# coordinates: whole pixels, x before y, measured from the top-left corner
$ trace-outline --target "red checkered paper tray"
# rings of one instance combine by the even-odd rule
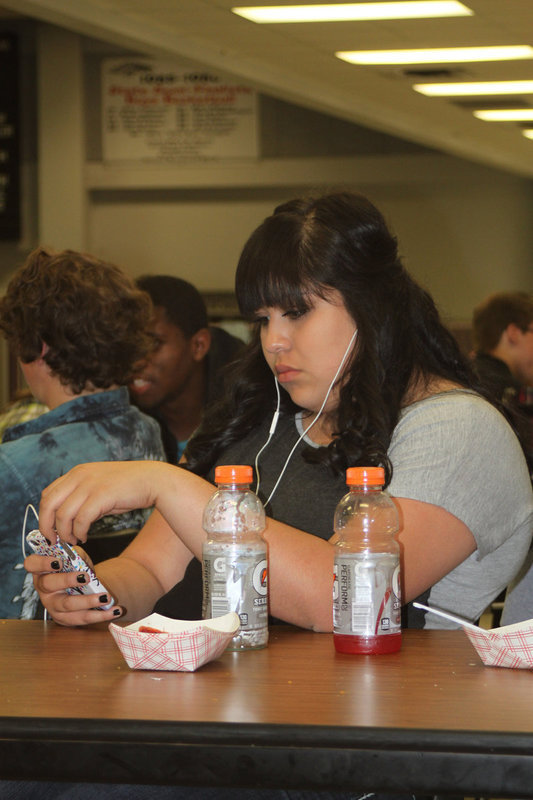
[[[415,602],[413,605],[456,622],[460,624],[485,665],[490,666],[524,669],[533,669],[533,619],[510,625],[486,630],[450,613]]]
[[[478,629],[474,631],[464,628],[465,632],[485,665],[524,669],[533,669],[533,619],[522,622],[489,630]]]
[[[195,621],[173,619],[154,613],[145,618],[125,627],[110,622],[109,629],[129,667],[135,669],[177,671],[193,672],[206,663],[219,657],[240,627],[239,616],[233,612],[220,617]]]

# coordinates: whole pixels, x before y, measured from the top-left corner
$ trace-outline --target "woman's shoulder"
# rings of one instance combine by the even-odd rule
[[[460,387],[454,387],[427,395],[403,408],[391,439],[391,449],[416,441],[426,441],[430,447],[446,445],[447,448],[457,446],[463,449],[466,445],[477,450],[484,443],[511,453],[521,451],[517,437],[502,413],[487,400],[474,391]]]
[[[476,416],[482,415],[505,421],[504,417],[494,405],[475,391],[455,384],[440,384],[436,389],[416,398],[402,409],[400,419],[426,416],[427,417],[436,416],[440,418],[447,414],[451,416],[458,415],[472,414]]]

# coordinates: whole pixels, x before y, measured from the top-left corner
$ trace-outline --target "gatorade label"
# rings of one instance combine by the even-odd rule
[[[401,632],[401,594],[399,578],[400,572],[397,556],[387,553],[366,554],[345,553],[336,556],[334,566],[333,609],[334,633],[363,636],[387,635]]]
[[[214,553],[204,553],[203,560],[204,600],[203,618],[216,617],[235,611],[239,616],[241,623],[241,630],[258,630],[266,627],[268,623],[268,585],[267,562],[263,554],[254,553],[237,555],[233,554],[224,554],[220,552]]]

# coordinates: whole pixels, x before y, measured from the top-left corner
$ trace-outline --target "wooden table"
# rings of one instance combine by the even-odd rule
[[[334,652],[332,636],[282,627],[273,628],[268,649],[246,653],[228,653],[193,674],[129,670],[106,627],[71,630],[40,621],[1,620],[0,625],[0,777],[7,778],[233,786],[327,788],[507,797],[533,796],[533,675],[528,671],[484,667],[463,631],[406,631],[401,653],[376,657],[339,655]]]

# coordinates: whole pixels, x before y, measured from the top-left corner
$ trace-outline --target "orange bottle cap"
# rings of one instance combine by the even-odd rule
[[[385,473],[383,467],[353,467],[346,470],[346,481],[347,485],[383,485],[385,481]]]
[[[253,471],[251,466],[245,465],[224,465],[215,467],[215,482],[224,484],[239,483],[251,483],[253,478]]]

